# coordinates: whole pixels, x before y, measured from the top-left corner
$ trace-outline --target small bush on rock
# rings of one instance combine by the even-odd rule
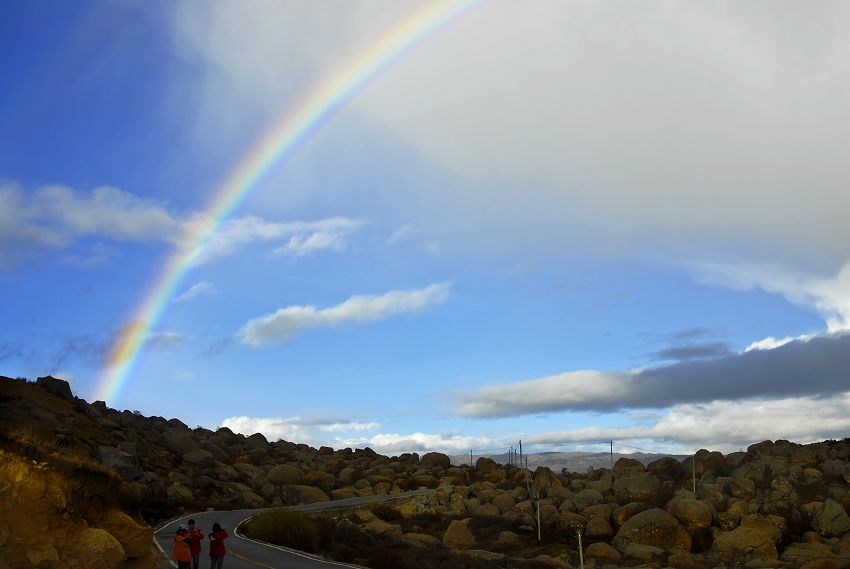
[[[261,514],[253,519],[245,529],[245,533],[251,538],[308,552],[316,552],[319,540],[319,531],[315,523],[308,515],[298,511],[275,510]]]

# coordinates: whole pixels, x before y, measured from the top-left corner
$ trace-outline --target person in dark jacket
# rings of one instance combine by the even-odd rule
[[[208,535],[210,546],[209,544],[209,549],[211,560],[211,569],[222,569],[223,565],[223,559],[226,552],[224,541],[230,535],[222,528],[218,522],[213,524],[211,533]]]
[[[203,532],[198,528],[196,526],[194,518],[188,521],[188,536],[191,541],[192,569],[199,569],[199,561],[201,550],[201,542],[205,537]]]

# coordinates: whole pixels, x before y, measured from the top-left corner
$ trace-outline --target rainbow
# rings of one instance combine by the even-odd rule
[[[208,206],[167,261],[137,310],[113,343],[103,372],[97,383],[95,396],[97,400],[114,401],[122,390],[153,326],[159,321],[165,308],[197,259],[203,252],[214,233],[274,166],[285,160],[326,120],[348,101],[368,82],[422,40],[454,19],[482,0],[442,0],[427,3],[424,7],[382,37],[303,100],[293,112],[284,112],[258,140],[230,174],[216,190]]]

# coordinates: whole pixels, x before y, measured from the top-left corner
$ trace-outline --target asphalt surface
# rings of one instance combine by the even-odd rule
[[[166,558],[170,559],[175,531],[178,525],[187,523],[188,519],[192,518],[204,533],[208,534],[214,522],[218,522],[231,536],[225,540],[227,552],[222,566],[227,569],[254,569],[261,567],[268,569],[328,569],[332,567],[360,567],[354,565],[325,560],[316,556],[274,545],[262,543],[237,535],[235,528],[242,522],[263,512],[275,508],[263,508],[229,511],[205,511],[176,518],[161,525],[154,534],[154,540]],[[433,493],[433,490],[420,490],[397,494],[359,497],[290,507],[286,509],[312,512],[352,508],[378,502],[390,501],[408,497]],[[204,539],[200,560],[200,568],[205,569],[210,566],[208,542]],[[171,561],[171,566],[177,566]]]

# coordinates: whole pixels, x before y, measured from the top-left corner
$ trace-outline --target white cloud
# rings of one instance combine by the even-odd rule
[[[201,263],[206,262],[221,256],[234,253],[247,244],[258,242],[270,242],[286,240],[285,244],[277,247],[271,252],[275,255],[285,255],[299,257],[326,250],[341,252],[347,248],[349,236],[363,226],[363,222],[343,217],[333,217],[311,222],[270,222],[256,216],[247,216],[225,221],[206,241],[196,255],[195,261]],[[187,232],[184,238],[191,240],[209,222],[204,217],[196,217],[189,222]]]
[[[850,262],[845,262],[835,276],[826,276],[789,270],[778,266],[727,264],[703,262],[695,265],[698,280],[705,284],[728,287],[739,290],[747,290],[758,288],[770,293],[782,295],[790,302],[816,310],[825,319],[828,331],[837,332],[850,330]]]
[[[458,414],[477,417],[500,417],[564,411],[613,411],[618,409],[659,408],[682,404],[705,403],[710,401],[803,396],[823,396],[844,392],[850,372],[850,334],[828,334],[801,340],[794,340],[768,350],[754,349],[739,353],[686,361],[636,370],[608,372],[594,371],[576,371],[536,379],[490,385],[474,391],[459,392],[454,395]]]
[[[183,293],[172,299],[173,302],[184,302],[196,299],[201,296],[212,296],[217,295],[218,291],[213,283],[204,281],[195,284]]]
[[[753,342],[744,349],[745,353],[754,350],[768,350],[778,348],[796,340],[807,340],[810,336],[788,337],[778,339],[770,336],[760,340]]]
[[[380,429],[381,427],[380,423],[372,422],[337,422],[319,426],[320,430],[328,432],[351,431],[372,431]]]
[[[220,426],[229,428],[236,433],[240,433],[248,436],[255,433],[261,433],[270,441],[281,439],[293,442],[310,444],[314,441],[303,424],[300,417],[286,418],[254,418],[246,416],[234,416],[223,420]]]
[[[80,192],[64,186],[55,185],[42,188],[35,193],[35,202],[42,208],[45,218],[57,222],[59,226],[76,235],[94,235],[107,237],[117,240],[144,241],[156,241],[175,234],[179,227],[180,222],[165,210],[163,205],[152,200],[141,198],[112,186],[100,186],[88,193]]]
[[[294,305],[279,309],[272,313],[248,321],[240,330],[238,334],[243,343],[256,347],[287,342],[297,335],[309,329],[326,326],[335,326],[350,323],[370,323],[408,312],[416,312],[441,303],[448,298],[451,286],[447,283],[437,283],[421,289],[409,290],[394,290],[379,296],[369,295],[356,295],[335,306],[324,308],[317,308],[311,305],[303,306]]]
[[[170,240],[178,232],[181,222],[167,211],[163,205],[152,200],[144,199],[110,186],[102,186],[85,193],[62,185],[46,186],[24,194],[15,184],[7,183],[0,187],[0,265],[9,265],[37,254],[44,249],[64,249],[85,238],[93,238],[117,241],[150,242]],[[89,267],[104,262],[117,254],[117,250],[102,242],[91,245],[89,252],[79,252],[67,255],[62,259],[64,263],[82,267]]]
[[[221,426],[227,427],[235,432],[247,435],[260,432],[269,440],[283,439],[291,442],[311,444],[317,446],[331,444],[332,440],[328,437],[328,433],[357,433],[376,430],[380,429],[380,423],[343,420],[336,418],[306,418],[298,416],[285,418],[279,417],[256,418],[247,416],[237,416],[224,419]]]
[[[470,449],[487,448],[503,444],[487,437],[437,434],[431,434],[416,432],[408,434],[383,433],[367,438],[337,439],[333,446],[337,448],[344,447],[369,447],[381,454],[391,455],[409,452],[441,452],[449,454],[460,454],[468,452]]]

